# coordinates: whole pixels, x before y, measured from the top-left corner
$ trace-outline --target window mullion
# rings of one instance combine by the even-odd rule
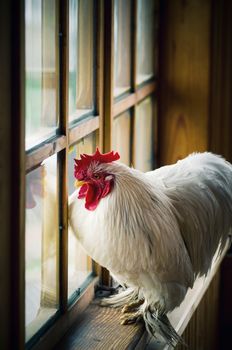
[[[114,60],[114,0],[109,0],[105,1],[104,12],[104,104],[104,135],[103,150],[106,152],[111,150],[112,144],[112,136],[113,114],[113,92],[114,78],[113,80]]]
[[[153,109],[153,155],[152,164],[153,168],[155,168],[160,165],[159,164],[159,141],[158,125],[159,123],[158,119],[159,107],[159,98],[158,100],[159,93],[158,88],[159,88],[158,84],[159,78],[159,48],[160,36],[160,32],[158,28],[160,27],[160,12],[161,10],[160,5],[160,1],[156,0],[155,15],[155,21],[157,21],[157,23],[154,27],[154,38],[156,38],[156,41],[154,45],[154,63],[153,61],[154,66],[156,89],[156,90],[152,97]]]
[[[108,0],[104,2],[104,67],[103,72],[104,76],[103,99],[103,151],[106,152],[111,151],[112,146],[113,122],[113,105],[114,73],[113,75],[114,69],[114,0]],[[109,272],[105,268],[101,268],[101,282],[105,285],[109,285],[111,280]]]
[[[131,83],[132,91],[135,92],[136,90],[136,73],[137,55],[136,56],[137,48],[137,39],[136,41],[137,33],[137,0],[133,0],[135,1],[132,1],[132,14],[131,33],[132,38],[131,47],[131,52],[132,50],[131,57]]]
[[[96,3],[97,22],[96,25],[97,30],[96,43],[97,58],[96,77],[96,107],[97,115],[99,115],[99,145],[100,149],[103,149],[103,142],[104,134],[103,136],[104,123],[103,112],[104,114],[103,107],[104,92],[103,90],[104,84],[103,86],[104,66],[104,36],[103,38],[104,32],[104,0],[98,0]]]
[[[59,160],[60,162],[60,172],[59,176],[60,190],[60,241],[60,279],[59,283],[60,293],[60,304],[61,312],[65,312],[68,307],[67,293],[68,283],[68,204],[67,171],[68,149],[68,74],[69,70],[68,63],[68,47],[69,21],[68,0],[60,0],[59,13],[59,21],[60,25],[59,29],[60,45],[60,121],[60,133],[66,136],[66,146],[64,150],[60,152]]]
[[[137,35],[137,0],[133,0],[135,1],[132,1],[132,13],[131,34],[132,37],[131,42],[131,87],[133,92],[137,91],[136,90],[136,76],[137,56],[136,54],[137,50],[137,39],[136,41]],[[130,160],[132,166],[134,163],[134,146],[133,148],[134,140],[134,132],[135,112],[135,107],[134,105],[131,111],[131,122],[130,143]]]

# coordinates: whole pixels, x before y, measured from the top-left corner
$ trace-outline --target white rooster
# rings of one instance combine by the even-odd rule
[[[232,165],[220,157],[210,153],[199,153],[193,154],[173,165],[166,166],[151,172],[144,173],[117,162],[120,154],[112,152],[102,155],[98,149],[94,155],[81,155],[81,160],[75,160],[75,174],[80,190],[72,195],[69,208],[71,228],[89,255],[101,265],[107,268],[119,283],[127,288],[119,294],[108,299],[108,304],[112,306],[124,306],[123,310],[124,314],[123,323],[129,323],[143,317],[148,332],[153,335],[161,335],[168,344],[175,345],[180,338],[171,325],[166,315],[183,301],[188,289],[192,287],[197,276],[205,275],[211,267],[213,257],[218,248],[222,251],[232,227]]]

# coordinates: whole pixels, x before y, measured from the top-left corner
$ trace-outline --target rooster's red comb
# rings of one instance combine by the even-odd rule
[[[82,159],[74,159],[76,164],[75,165],[75,174],[74,172],[75,177],[81,177],[83,170],[87,168],[93,160],[94,161],[101,163],[109,163],[116,160],[120,159],[120,157],[118,153],[113,151],[103,154],[101,154],[98,148],[97,148],[95,153],[92,155],[83,154],[79,157]]]

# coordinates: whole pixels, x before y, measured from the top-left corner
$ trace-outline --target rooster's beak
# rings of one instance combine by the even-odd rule
[[[75,183],[75,187],[80,187],[86,183],[87,182],[83,181],[76,180]]]

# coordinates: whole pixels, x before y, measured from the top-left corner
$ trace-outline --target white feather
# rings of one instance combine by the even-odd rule
[[[143,173],[117,162],[106,164],[94,164],[98,169],[114,175],[115,183],[113,191],[106,197],[102,199],[95,211],[87,211],[84,206],[84,200],[77,199],[77,191],[72,195],[69,208],[70,215],[69,219],[71,227],[89,255],[100,264],[111,271],[120,283],[124,283],[139,292],[145,300],[150,310],[158,305],[165,312],[171,311],[181,303],[185,296],[188,288],[193,286],[196,276],[206,274],[210,268],[213,257],[220,244],[220,252],[224,247],[232,226],[232,165],[220,157],[207,152],[200,154],[193,154],[173,165],[167,166],[148,173]],[[144,314],[144,319],[149,316]]]

